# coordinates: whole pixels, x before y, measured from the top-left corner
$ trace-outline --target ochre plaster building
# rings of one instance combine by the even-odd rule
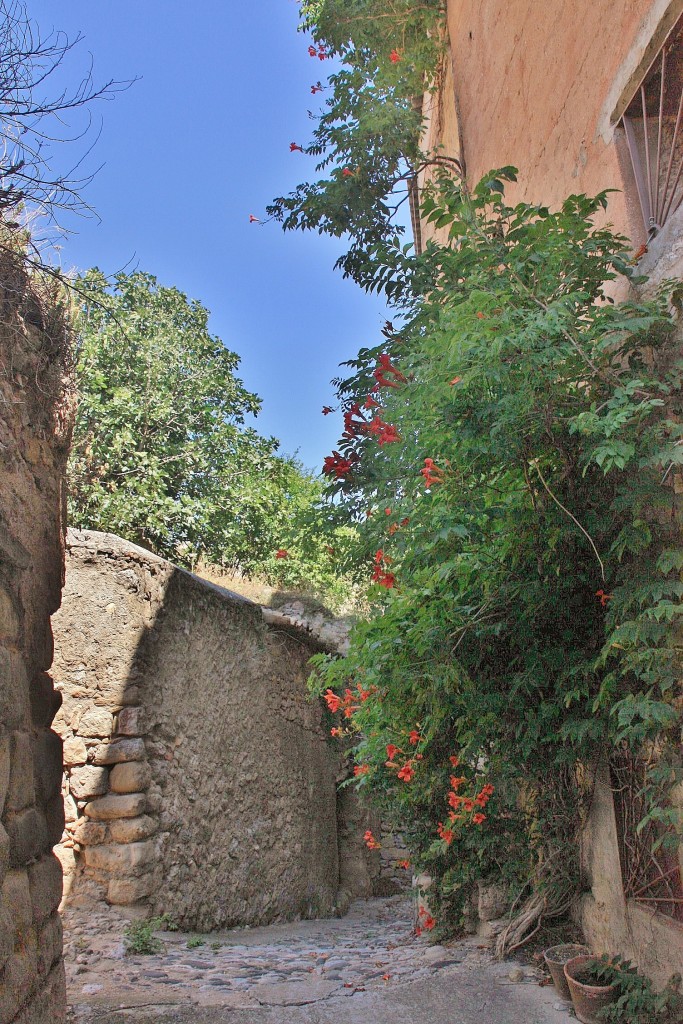
[[[683,0],[475,0],[447,0],[447,50],[437,91],[426,95],[422,106],[426,122],[424,149],[458,158],[470,186],[492,169],[511,164],[519,169],[519,181],[505,190],[508,201],[539,203],[555,208],[570,194],[611,191],[606,218],[616,231],[630,237],[640,271],[651,278],[646,290],[665,278],[682,276],[683,262],[683,150]],[[683,967],[683,853],[669,855],[654,873],[639,869],[632,850],[647,863],[648,851],[639,849],[639,837],[629,832],[630,800],[637,799],[637,777],[623,790],[618,766],[603,766],[598,777],[582,848],[586,887],[579,910],[580,921],[592,948],[630,956],[659,983]],[[417,246],[439,233],[414,219]]]

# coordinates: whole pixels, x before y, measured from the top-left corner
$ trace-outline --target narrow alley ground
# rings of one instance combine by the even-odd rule
[[[411,904],[405,896],[355,902],[345,918],[302,922],[196,936],[178,932],[161,933],[164,951],[146,956],[125,955],[123,941],[124,919],[102,904],[96,913],[75,908],[65,913],[66,954],[71,1024],[334,1024],[569,1024],[574,1019],[570,1009],[551,988],[539,986],[539,977],[530,965],[496,962],[477,939],[446,946],[434,945],[412,935]]]

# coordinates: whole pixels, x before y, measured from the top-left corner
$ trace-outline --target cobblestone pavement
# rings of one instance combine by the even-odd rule
[[[123,943],[124,920],[113,908],[73,909],[65,911],[66,958],[71,1024],[117,1024],[121,1022],[199,1024],[226,1021],[236,1024],[284,1024],[321,1021],[408,1024],[422,1019],[432,1024],[515,1024],[570,1024],[570,1013],[551,988],[540,988],[533,968],[494,961],[486,949],[472,939],[442,947],[413,936],[410,901],[404,896],[355,902],[345,918],[300,922],[198,936],[177,932],[158,932],[165,949],[153,955],[125,955]]]

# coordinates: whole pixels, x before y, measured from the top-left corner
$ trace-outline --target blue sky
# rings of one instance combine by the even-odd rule
[[[96,105],[94,112],[102,133],[87,163],[90,169],[103,165],[84,195],[102,219],[70,221],[75,231],[63,244],[60,261],[65,268],[99,266],[105,273],[136,267],[156,275],[163,284],[176,286],[211,309],[211,330],[242,357],[240,375],[264,401],[257,428],[280,439],[284,453],[298,452],[306,465],[317,470],[341,431],[339,417],[322,417],[320,409],[334,398],[329,382],[341,361],[378,339],[385,312],[383,302],[365,294],[331,268],[343,245],[315,234],[284,233],[278,225],[249,225],[249,214],[261,215],[267,203],[313,173],[314,159],[289,150],[290,142],[308,142],[313,125],[306,112],[317,105],[309,87],[328,72],[327,65],[307,55],[308,39],[296,31],[298,6],[295,0],[199,0],[193,5],[173,0],[97,0],[28,0],[28,11],[44,34],[54,27],[85,39],[69,56],[66,72],[75,81],[93,56],[95,80],[141,78],[113,101]],[[76,144],[60,158],[68,163],[77,151]]]

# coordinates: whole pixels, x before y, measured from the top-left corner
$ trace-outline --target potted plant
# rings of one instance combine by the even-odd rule
[[[586,946],[575,943],[565,943],[550,947],[544,951],[543,956],[547,967],[552,977],[556,990],[564,998],[570,1001],[571,997],[567,981],[564,974],[564,965],[570,960],[582,954],[588,955],[590,951]]]
[[[612,972],[619,969],[606,957],[599,958],[583,954],[566,961],[564,968],[564,972],[568,985],[575,1013],[581,1024],[600,1024],[599,1012],[616,1001],[618,994],[617,982]]]

